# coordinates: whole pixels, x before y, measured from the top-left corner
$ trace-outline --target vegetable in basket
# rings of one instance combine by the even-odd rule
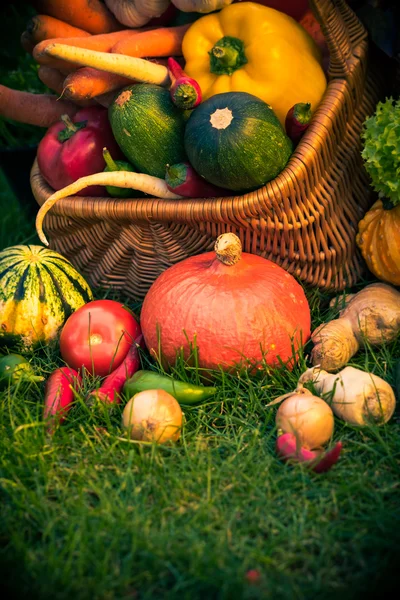
[[[293,143],[297,144],[309,126],[311,119],[311,107],[310,103],[296,103],[289,111],[285,120],[285,127],[286,133]]]
[[[167,186],[170,191],[178,194],[183,197],[196,198],[218,197],[230,195],[230,191],[211,184],[198,174],[188,162],[171,165],[167,165],[165,179]]]
[[[188,77],[178,63],[171,57],[168,60],[168,69],[171,82],[170,93],[172,101],[176,106],[184,110],[192,109],[199,105],[201,101],[201,91],[197,82],[193,79]]]
[[[312,111],[316,109],[326,89],[326,80],[321,64],[321,53],[314,41],[301,26],[285,14],[252,2],[243,2],[226,7],[220,12],[205,16],[193,23],[183,38],[182,50],[185,60],[185,72],[199,83],[204,100],[218,93],[234,91],[248,92],[269,103],[283,125],[288,111],[295,104],[303,101],[305,97],[311,103]]]
[[[400,99],[395,101],[390,97],[383,103],[378,103],[375,114],[365,122],[363,134],[364,146],[362,153],[365,167],[371,179],[372,186],[379,195],[379,199],[366,214],[358,226],[358,234],[356,240],[369,269],[379,279],[400,286],[400,130]]]
[[[39,144],[37,156],[39,168],[43,177],[54,190],[59,190],[81,178],[103,170],[105,166],[103,155],[103,147],[107,147],[114,158],[119,158],[121,153],[111,131],[106,109],[97,106],[80,110],[71,118],[64,116],[62,120],[52,125]],[[104,195],[104,188],[97,186],[91,186],[76,194],[80,195],[99,196]]]
[[[256,96],[243,92],[229,92],[214,95],[192,111],[187,123],[185,133],[185,149],[190,162],[199,175],[214,185],[236,191],[252,190],[261,186],[277,176],[287,164],[292,152],[292,144],[270,106]]]
[[[109,150],[105,147],[103,150],[103,155],[106,165],[104,172],[117,172],[121,171],[128,172],[133,172],[134,170],[131,164],[126,161],[118,160],[114,161],[110,154]],[[137,190],[129,189],[113,186],[106,186],[106,192],[109,196],[113,197],[122,198],[129,198],[136,197],[138,194]]]

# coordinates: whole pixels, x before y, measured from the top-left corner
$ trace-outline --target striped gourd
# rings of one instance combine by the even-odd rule
[[[18,245],[7,248],[0,252],[0,344],[22,344],[23,348],[28,349],[40,344],[46,344],[55,338],[59,330],[71,313],[92,299],[92,293],[88,284],[67,259],[58,253],[42,246],[30,245]]]

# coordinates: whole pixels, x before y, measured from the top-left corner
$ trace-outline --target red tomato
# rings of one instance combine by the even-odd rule
[[[80,308],[69,317],[62,330],[60,337],[60,345],[61,355],[69,367],[77,370],[84,367],[92,374],[100,376],[105,376],[120,365],[123,361],[132,343],[141,333],[140,326],[131,312],[125,306],[118,302],[110,300],[100,300],[90,302]]]

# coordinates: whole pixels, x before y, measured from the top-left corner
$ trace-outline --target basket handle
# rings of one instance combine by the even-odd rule
[[[356,46],[368,37],[366,30],[345,0],[310,0],[310,6],[314,14],[320,25],[328,46],[330,53],[330,57],[329,74],[330,78],[343,78],[347,79],[351,73],[351,63],[356,59],[355,50]]]

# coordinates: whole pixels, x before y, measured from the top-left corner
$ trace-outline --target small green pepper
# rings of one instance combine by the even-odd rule
[[[114,161],[106,147],[103,150],[103,155],[106,165],[104,172],[125,171],[134,172],[133,166],[129,163],[125,161],[118,160]],[[139,196],[144,194],[140,191],[131,189],[116,187],[118,186],[106,186],[106,190],[109,195],[113,197],[120,198],[130,198]]]
[[[162,375],[153,371],[140,370],[136,372],[125,384],[123,390],[124,395],[129,399],[139,392],[152,389],[161,389],[172,395],[180,404],[191,405],[201,403],[215,394],[217,390],[215,387],[209,387],[193,385],[189,383],[175,380],[171,377]]]
[[[28,361],[22,356],[15,354],[10,354],[0,358],[0,389],[7,387],[8,384],[16,384],[22,381],[27,381],[31,382],[36,381],[43,381],[45,377],[36,376],[32,367]]]

